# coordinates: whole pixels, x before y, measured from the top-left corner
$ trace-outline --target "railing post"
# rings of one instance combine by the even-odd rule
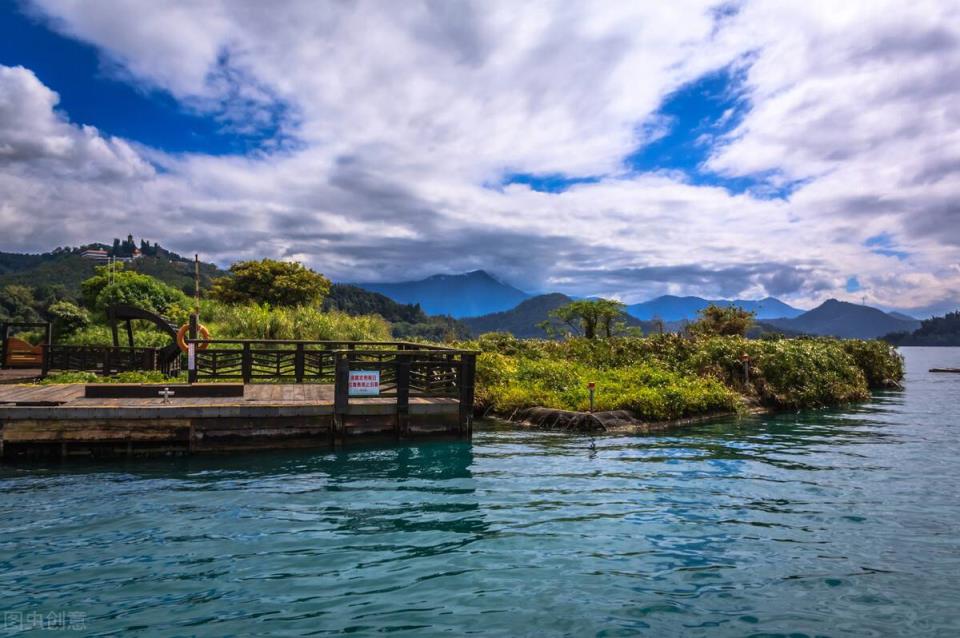
[[[198,356],[199,349],[195,343],[191,343],[188,347],[188,358],[189,356],[189,351],[193,350],[193,365],[189,366],[189,357],[188,360],[188,382],[191,384],[196,383],[198,379]],[[198,334],[198,318],[196,313],[190,313],[189,320],[188,335],[191,340],[196,339]]]
[[[243,346],[241,364],[241,374],[243,383],[246,384],[250,383],[252,378],[252,355],[249,341],[245,342]]]
[[[7,366],[7,345],[8,327],[6,323],[0,324],[0,368]]]
[[[397,439],[407,435],[409,423],[409,405],[410,383],[410,374],[411,362],[409,356],[400,354],[395,357],[396,368],[397,408]]]
[[[472,353],[461,353],[459,383],[459,411],[461,435],[465,430],[468,436],[472,436],[472,426],[474,403],[474,385],[476,361],[476,354]]]
[[[295,359],[295,379],[296,383],[303,383],[304,378],[305,358],[305,347],[302,342],[298,342],[296,346]]]
[[[42,365],[41,374],[41,378],[45,378],[48,376],[50,368],[50,360],[51,354],[52,344],[45,344],[43,347]]]
[[[348,412],[349,398],[349,381],[350,361],[347,354],[339,352],[336,355],[335,373],[334,394],[334,428],[336,431],[335,435],[342,435],[345,425],[345,418]]]

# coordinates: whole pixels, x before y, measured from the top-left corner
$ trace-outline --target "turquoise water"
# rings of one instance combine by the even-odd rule
[[[42,616],[54,630],[73,635],[320,635],[343,632],[436,635],[865,636],[960,636],[960,375],[929,375],[931,365],[960,365],[960,349],[906,349],[909,372],[906,392],[878,394],[872,402],[850,409],[724,421],[661,437],[584,437],[487,429],[471,442],[337,453],[298,453],[162,460],[134,463],[0,468],[0,599],[10,635]]]

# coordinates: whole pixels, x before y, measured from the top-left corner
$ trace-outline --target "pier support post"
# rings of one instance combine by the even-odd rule
[[[244,342],[241,357],[241,375],[243,383],[246,384],[250,383],[252,378],[252,354],[249,342]]]
[[[349,382],[350,360],[347,354],[339,352],[336,355],[334,398],[334,427],[335,433],[334,437],[335,443],[338,437],[341,441],[344,434],[345,420],[348,412],[349,398]]]
[[[7,362],[7,347],[8,327],[6,323],[0,324],[0,368],[5,367]]]
[[[303,342],[298,342],[296,345],[296,349],[294,357],[295,381],[297,384],[303,383],[304,379],[305,361],[305,348]]]
[[[472,428],[474,401],[474,385],[476,362],[476,355],[472,353],[461,354],[459,382],[459,424],[461,436],[465,433],[468,437],[472,437]]]
[[[409,420],[410,367],[411,369],[411,364],[409,356],[401,354],[396,356],[397,412],[397,438],[405,438],[408,432]]]

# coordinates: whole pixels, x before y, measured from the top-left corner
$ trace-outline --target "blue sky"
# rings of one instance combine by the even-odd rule
[[[166,90],[129,81],[122,67],[113,63],[91,45],[59,34],[45,26],[42,19],[10,2],[4,2],[0,7],[0,65],[23,66],[32,70],[41,82],[55,90],[60,96],[59,108],[70,120],[91,125],[110,135],[118,136],[169,152],[195,152],[214,155],[242,153],[254,150],[277,133],[276,126],[239,133],[214,113],[200,112],[177,100]]]
[[[772,294],[804,307],[834,296],[923,313],[949,307],[960,298],[958,145],[957,85],[947,71],[960,60],[958,19],[939,5],[851,4],[843,14],[798,2],[707,2],[686,9],[630,3],[562,3],[522,7],[509,2],[391,3],[270,8],[255,2],[212,0],[194,5],[30,0],[0,4],[0,180],[0,218],[12,222],[0,250],[35,250],[135,234],[226,264],[240,258],[269,256],[300,260],[340,280],[394,280],[483,268],[525,289],[612,296],[634,302],[664,293],[759,298]]]

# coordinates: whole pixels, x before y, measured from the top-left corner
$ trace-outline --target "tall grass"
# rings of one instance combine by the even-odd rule
[[[200,320],[210,331],[212,339],[270,339],[356,341],[387,341],[391,339],[390,324],[377,315],[351,316],[339,311],[323,311],[318,307],[309,306],[295,307],[273,307],[253,305],[232,305],[206,301],[201,306]],[[61,340],[61,343],[84,345],[108,345],[112,343],[111,328],[102,324],[95,324]],[[134,345],[144,347],[162,347],[172,343],[169,335],[158,330],[150,322],[136,321],[134,332]],[[126,333],[121,330],[121,344],[126,344]]]
[[[385,341],[390,339],[390,324],[377,315],[351,316],[339,311],[324,311],[315,306],[275,307],[252,305],[231,305],[214,302],[205,302],[201,308],[201,322],[210,330],[212,339],[281,339],[304,340]]]

